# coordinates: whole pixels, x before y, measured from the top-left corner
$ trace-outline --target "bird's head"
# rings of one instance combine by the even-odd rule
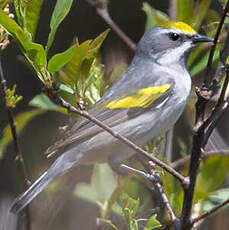
[[[197,33],[192,27],[187,24],[183,22],[177,22],[171,21],[162,24],[147,31],[143,36],[138,45],[136,55],[152,59],[160,64],[168,64],[180,62],[184,61],[185,53],[192,47],[201,42],[212,42],[213,39],[201,34]]]

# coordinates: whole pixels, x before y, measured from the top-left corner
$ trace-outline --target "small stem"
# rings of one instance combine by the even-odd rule
[[[165,136],[164,151],[164,155],[168,162],[170,163],[172,161],[172,157],[173,145],[174,127],[172,128],[168,131],[167,131]]]
[[[2,88],[3,96],[3,101],[4,101],[10,127],[12,136],[13,137],[13,141],[15,153],[15,157],[16,165],[17,165],[20,176],[22,178],[24,189],[27,189],[30,184],[27,174],[26,169],[24,162],[23,156],[20,150],[19,145],[16,129],[16,125],[14,120],[13,113],[12,109],[8,106],[7,105],[6,97],[7,89],[6,81],[4,77],[2,66],[2,51],[0,51],[0,83]],[[26,229],[28,230],[32,229],[31,228],[29,208],[28,206],[25,210],[26,218]]]
[[[227,199],[227,200],[220,204],[215,206],[215,207],[208,211],[195,218],[191,221],[191,226],[192,226],[199,221],[202,220],[218,211],[218,210],[222,208],[229,203],[229,199]]]
[[[171,20],[175,21],[177,17],[177,0],[170,0],[169,11],[168,9],[169,16]]]
[[[228,107],[229,102],[227,101],[223,103],[222,107],[218,109],[218,111],[212,119],[212,120],[204,136],[203,144],[202,145],[203,150],[206,145],[208,141],[208,140],[212,133],[215,128],[222,117],[222,116]]]
[[[205,77],[204,81],[204,85],[208,88],[209,88],[211,80],[211,75],[212,67],[213,57],[215,52],[216,46],[218,42],[219,36],[221,31],[226,17],[228,12],[229,4],[229,0],[228,0],[225,6],[222,17],[221,18],[219,25],[217,29],[216,34],[214,38],[213,45],[210,51],[208,62],[207,64]]]
[[[217,124],[220,119],[224,113],[228,106],[228,101],[225,101],[225,96],[226,92],[229,82],[229,70],[228,65],[226,68],[225,66],[226,72],[226,77],[224,81],[222,90],[221,91],[220,96],[212,112],[209,117],[208,117],[204,123],[204,125],[207,129],[208,126],[208,128],[205,134],[202,146],[202,148],[204,148],[210,136]],[[222,69],[221,70],[222,72]]]
[[[184,164],[185,163],[190,159],[190,155],[188,155],[175,161],[170,164],[171,167],[173,168],[177,168]]]
[[[212,151],[202,152],[202,156],[205,158],[217,155],[229,155],[229,150],[219,150],[215,151]],[[188,155],[175,161],[170,164],[170,166],[174,168],[178,168],[179,167],[185,163],[189,160],[190,160],[190,155]]]
[[[91,0],[86,0],[88,3],[96,8],[96,11],[99,16],[104,19],[104,20],[110,27],[122,40],[134,53],[136,49],[136,44],[122,31],[118,25],[114,22],[110,16],[107,5],[107,3],[103,3],[101,2],[100,4],[96,4],[95,1]]]
[[[180,230],[180,222],[178,218],[176,216],[173,210],[166,194],[163,188],[162,184],[157,181],[155,184],[155,186],[159,192],[161,196],[163,202],[168,212],[174,226],[174,230]]]

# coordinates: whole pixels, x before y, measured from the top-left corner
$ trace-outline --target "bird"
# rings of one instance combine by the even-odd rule
[[[168,21],[154,27],[146,31],[140,40],[137,46],[135,55],[131,63],[124,73],[120,76],[101,98],[89,109],[89,113],[107,125],[114,131],[129,139],[137,145],[141,146],[154,137],[162,134],[172,127],[181,115],[189,96],[191,88],[191,79],[186,66],[186,58],[189,50],[197,44],[201,42],[213,42],[212,38],[198,33],[189,25],[180,21]],[[96,162],[102,163],[107,161],[112,165],[117,166],[135,154],[134,150],[114,137],[104,130],[85,118],[81,118],[73,125],[65,138],[63,138],[48,149],[48,153],[59,151],[63,152],[46,171],[23,193],[11,204],[10,212],[17,214],[26,206],[47,186],[55,179],[66,172],[80,164],[90,164]]]

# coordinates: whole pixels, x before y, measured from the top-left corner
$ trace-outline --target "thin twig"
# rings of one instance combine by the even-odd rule
[[[158,173],[154,170],[152,170],[151,173],[159,178],[157,181],[156,179],[154,184],[157,189],[158,190],[162,200],[167,210],[173,224],[174,228],[174,230],[180,230],[180,221],[176,216],[173,210],[166,194],[164,190],[162,182]]]
[[[204,123],[204,128],[206,128],[210,123],[215,123],[217,122],[213,122],[215,117],[222,117],[217,115],[224,112],[221,110],[225,110],[227,107],[226,103],[225,102],[225,96],[227,88],[229,81],[229,68],[226,64],[225,66],[226,61],[229,51],[229,29],[228,27],[228,32],[226,38],[226,42],[225,40],[224,46],[220,53],[220,59],[216,72],[215,76],[213,80],[213,81],[218,82],[219,82],[223,75],[224,69],[226,73],[226,78],[225,78],[219,99],[217,101],[216,105],[213,110],[209,117],[208,117]],[[213,124],[209,127],[203,145],[203,149],[206,144],[208,139],[215,126],[214,127]],[[219,120],[218,118],[217,121]]]
[[[108,9],[107,3],[102,1],[98,3],[96,1],[92,0],[86,0],[90,5],[95,7],[96,9],[97,14],[107,23],[110,27],[122,40],[134,53],[136,49],[136,44],[122,31],[118,25],[114,22],[110,16]]]
[[[114,137],[118,139],[122,142],[124,143],[137,152],[144,155],[145,156],[153,162],[171,174],[181,182],[183,186],[188,186],[186,185],[190,182],[186,178],[171,167],[166,164],[155,157],[132,142],[128,139],[116,132],[99,120],[91,115],[86,111],[80,110],[77,109],[60,97],[56,97],[58,98],[53,98],[59,104],[65,108],[70,112],[75,113],[81,116],[86,118],[94,123],[109,133]]]
[[[217,29],[216,34],[214,38],[213,45],[210,51],[208,62],[207,64],[205,77],[204,82],[205,87],[209,88],[211,80],[211,75],[212,67],[213,57],[215,52],[216,46],[218,42],[219,36],[221,32],[224,22],[228,12],[229,5],[229,1],[227,1],[227,2],[224,9],[223,14],[220,21],[219,25]]]
[[[216,78],[216,82],[220,82],[223,76],[223,72],[222,70],[225,66],[226,61],[229,51],[229,27],[227,27],[227,31],[226,36],[224,35],[225,38],[223,39],[225,40],[223,48],[220,53],[219,63],[217,67],[215,76]],[[221,35],[220,37],[222,37]]]
[[[157,183],[156,181],[155,186],[159,192],[161,196],[163,202],[168,212],[173,224],[174,228],[174,230],[180,230],[180,221],[176,216],[173,210],[166,194],[163,188],[162,183],[161,185],[158,181]]]
[[[208,140],[212,133],[215,128],[222,117],[224,113],[228,107],[229,103],[228,101],[227,101],[223,103],[218,110],[218,111],[214,117],[213,116],[212,121],[211,123],[207,129],[206,133],[205,133],[203,142],[202,147],[203,148],[205,147],[208,141]]]
[[[219,150],[215,151],[210,151],[202,152],[202,156],[203,158],[207,158],[212,156],[221,155],[229,155],[229,150]],[[188,155],[175,161],[170,164],[171,167],[176,168],[180,167],[181,166],[187,162],[189,159],[190,161],[190,155]]]
[[[189,160],[190,160],[190,155],[186,155],[186,156],[175,161],[170,164],[171,167],[173,168],[177,168],[184,164]]]
[[[164,155],[168,162],[170,163],[172,160],[173,143],[174,131],[174,127],[173,127],[168,131],[166,133],[164,142]]]
[[[170,5],[168,11],[170,19],[175,21],[177,17],[177,0],[170,0]]]
[[[208,211],[195,218],[191,221],[191,226],[193,226],[193,225],[201,220],[202,220],[211,215],[215,213],[220,209],[222,208],[229,203],[229,199],[227,199],[227,200],[218,205],[215,206],[215,207]]]
[[[12,109],[8,106],[7,105],[6,96],[7,90],[7,86],[6,81],[4,77],[2,66],[2,51],[0,51],[0,82],[2,90],[3,96],[3,101],[4,101],[10,127],[12,136],[13,137],[13,141],[15,153],[15,159],[18,170],[21,178],[23,182],[24,189],[27,189],[30,184],[30,182],[29,182],[23,157],[19,147],[19,144],[16,129],[16,125],[14,120],[13,113]],[[31,228],[29,208],[28,206],[25,210],[26,218],[26,229],[28,230],[32,229]]]

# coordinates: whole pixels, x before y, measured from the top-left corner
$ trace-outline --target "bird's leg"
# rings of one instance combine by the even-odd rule
[[[157,182],[161,184],[162,182],[160,178],[157,174],[153,174],[147,173],[143,171],[129,166],[125,164],[124,164],[116,159],[112,158],[109,158],[109,163],[111,167],[117,174],[121,175],[125,175],[125,176],[129,173],[131,173],[139,176],[152,182]]]
[[[132,173],[141,177],[155,183],[159,183],[161,184],[162,182],[160,178],[157,174],[153,174],[147,173],[141,170],[136,169],[132,167],[128,166],[124,164],[120,164],[120,168],[130,173]]]

